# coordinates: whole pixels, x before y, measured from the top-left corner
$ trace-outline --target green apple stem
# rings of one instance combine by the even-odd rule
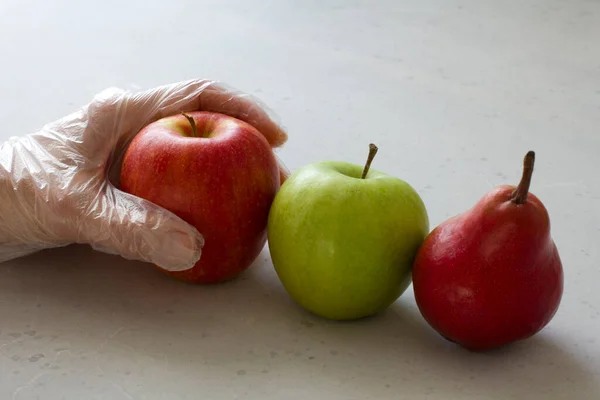
[[[370,168],[370,166],[378,150],[378,148],[375,144],[371,143],[369,146],[369,151],[368,158],[362,173],[361,179],[365,179],[367,175]]]
[[[196,124],[194,118],[183,112],[181,114],[188,120],[192,128],[192,137],[198,137],[198,132]]]
[[[524,159],[523,168],[523,172],[521,180],[517,187],[513,192],[512,197],[512,201],[517,204],[524,204],[527,199],[531,182],[535,159],[535,155],[534,151],[529,151],[526,155]]]

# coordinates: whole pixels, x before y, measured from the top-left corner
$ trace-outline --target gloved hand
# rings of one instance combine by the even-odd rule
[[[115,89],[109,89],[99,94],[87,105],[78,111],[43,127],[39,132],[22,137],[12,138],[0,146],[0,262],[29,254],[42,249],[63,246],[75,243],[88,244],[100,251],[156,264],[167,270],[183,270],[191,268],[200,258],[203,242],[202,234],[173,214],[151,203],[118,190],[119,169],[126,146],[142,127],[162,117],[178,113],[200,110],[219,112],[244,120],[258,129],[273,147],[281,146],[287,139],[287,135],[269,116],[265,110],[256,100],[216,82],[204,80],[193,80],[160,87],[137,93],[130,93]],[[280,161],[282,180],[289,174]]]

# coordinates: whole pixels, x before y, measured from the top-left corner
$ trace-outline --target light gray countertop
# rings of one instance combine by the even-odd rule
[[[342,399],[600,399],[600,185],[598,181],[600,134],[600,6],[597,1],[459,1],[455,0],[395,1],[157,1],[101,2],[6,0],[0,2],[0,139],[26,134],[88,102],[95,93],[107,87],[144,88],[195,77],[219,79],[261,98],[274,110],[291,135],[280,155],[292,170],[314,161],[338,159],[362,164],[369,141],[380,146],[373,168],[401,177],[416,187],[426,203],[432,226],[470,207],[494,185],[518,182],[523,154],[531,148],[538,154],[532,189],[548,208],[565,271],[565,290],[561,307],[552,322],[536,337],[490,354],[471,354],[441,339],[420,317],[410,288],[384,315],[352,323],[335,323],[316,318],[296,306],[278,282],[266,248],[248,272],[234,282],[205,288],[172,281],[149,266],[75,247],[48,251],[0,265],[0,399]]]

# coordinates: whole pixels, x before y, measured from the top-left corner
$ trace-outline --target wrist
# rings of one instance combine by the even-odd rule
[[[24,224],[18,222],[21,216],[19,199],[16,184],[20,186],[29,186],[23,176],[30,175],[25,172],[27,168],[19,156],[15,153],[15,147],[18,143],[18,138],[11,138],[10,140],[0,144],[0,245],[4,247],[17,246],[23,241],[20,227]]]

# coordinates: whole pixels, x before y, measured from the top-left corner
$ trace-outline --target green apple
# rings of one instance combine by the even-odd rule
[[[275,270],[285,289],[298,304],[317,315],[334,320],[357,319],[375,314],[389,307],[410,285],[412,263],[419,248],[429,231],[429,220],[424,203],[415,190],[403,180],[378,171],[370,170],[370,165],[377,150],[377,146],[371,145],[371,150],[365,167],[343,162],[318,162],[299,169],[282,185],[271,207],[268,222],[268,245]]]

